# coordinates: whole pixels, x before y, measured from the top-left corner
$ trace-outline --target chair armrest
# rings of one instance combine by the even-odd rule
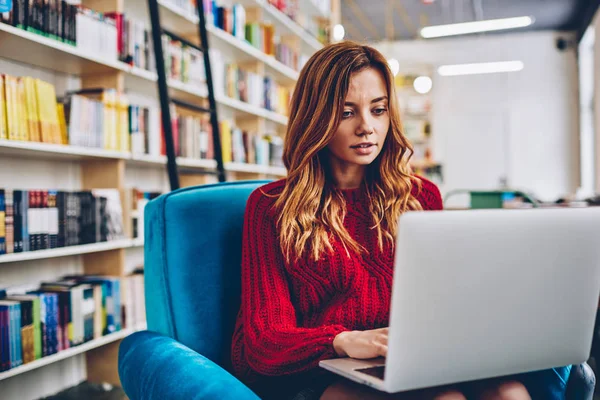
[[[595,387],[595,375],[592,369],[587,363],[585,363],[578,365],[573,365],[571,371],[567,386],[566,400],[593,400],[593,396]]]
[[[218,400],[260,400],[257,396],[247,387],[225,370],[210,360],[171,338],[149,331],[144,331],[132,334],[123,340],[119,348],[119,374],[122,385],[128,397],[132,400],[157,400],[162,399],[179,400],[201,399]]]

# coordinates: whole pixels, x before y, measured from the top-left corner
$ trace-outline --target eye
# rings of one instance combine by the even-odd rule
[[[353,112],[348,110],[344,110],[342,115],[342,119],[346,119],[351,117],[353,114]]]
[[[379,116],[380,115],[384,114],[387,110],[387,108],[385,107],[380,107],[373,110],[373,112],[374,114]]]

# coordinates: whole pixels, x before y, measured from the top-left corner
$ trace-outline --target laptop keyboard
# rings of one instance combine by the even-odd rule
[[[373,367],[361,368],[354,370],[358,372],[359,372],[372,376],[381,380],[384,380],[385,366],[375,366],[377,367]]]

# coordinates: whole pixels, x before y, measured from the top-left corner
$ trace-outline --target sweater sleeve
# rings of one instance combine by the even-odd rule
[[[298,326],[295,309],[290,296],[290,292],[278,239],[275,222],[270,209],[274,199],[262,193],[260,188],[252,193],[247,203],[243,235],[242,262],[242,295],[241,312],[245,359],[248,366],[259,374],[272,376],[292,374],[309,370],[318,366],[320,360],[337,357],[332,344],[337,334],[348,329],[340,325],[329,325],[316,328],[303,328]]]

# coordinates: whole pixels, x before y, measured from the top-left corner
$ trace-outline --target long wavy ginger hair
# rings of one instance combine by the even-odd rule
[[[375,49],[348,41],[327,46],[312,56],[301,71],[291,102],[290,114],[283,154],[283,160],[288,172],[286,183],[275,204],[279,216],[277,221],[281,249],[287,261],[300,258],[308,248],[316,261],[325,250],[333,250],[331,238],[336,237],[344,246],[348,255],[350,249],[356,252],[367,252],[349,234],[343,225],[346,204],[343,195],[335,189],[329,169],[327,146],[333,138],[340,123],[351,75],[368,68],[375,68],[382,74],[387,87],[390,127],[381,152],[375,161],[368,166],[364,184],[368,193],[372,226],[377,232],[379,248],[383,250],[384,240],[393,244],[399,216],[409,209],[421,210],[421,205],[411,193],[413,179],[407,163],[413,153],[411,145],[403,134],[392,75],[385,57]]]

